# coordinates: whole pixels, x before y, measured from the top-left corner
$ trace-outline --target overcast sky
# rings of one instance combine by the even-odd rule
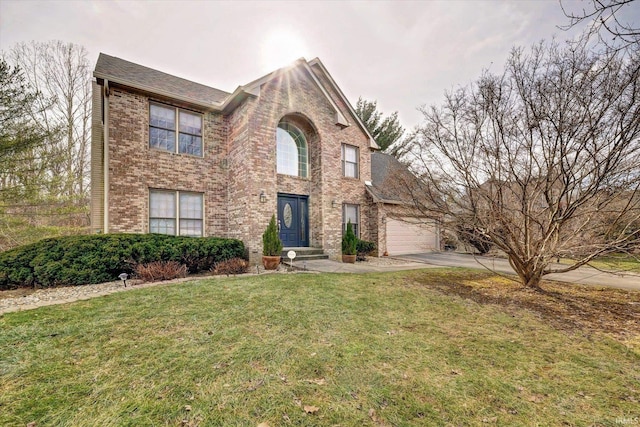
[[[34,40],[43,41],[57,39],[82,45],[87,49],[93,67],[100,51],[108,54],[230,92],[238,86],[253,80],[300,57],[310,58],[319,57],[352,103],[360,97],[378,101],[379,109],[386,114],[398,110],[401,123],[410,128],[420,123],[421,116],[416,107],[441,103],[444,91],[471,82],[486,68],[499,72],[512,46],[528,46],[540,40],[555,37],[560,40],[575,37],[577,31],[564,32],[556,27],[568,23],[557,0],[481,1],[310,2],[306,1],[266,2],[168,1],[28,1],[0,0],[0,50],[6,51],[19,42]],[[640,1],[627,10],[626,21],[640,22]],[[578,0],[565,0],[565,4],[581,7]]]

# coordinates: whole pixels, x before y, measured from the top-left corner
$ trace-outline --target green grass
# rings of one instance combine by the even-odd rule
[[[601,256],[589,262],[588,265],[601,270],[619,272],[627,272],[640,273],[640,257],[623,253],[615,253],[605,256]],[[576,260],[569,258],[561,258],[560,263],[563,264],[573,264]]]
[[[592,266],[604,270],[624,271],[640,273],[640,259],[626,254],[611,254],[611,255],[600,257],[588,264]]]
[[[270,426],[291,425],[317,426],[530,425],[619,425],[619,421],[640,417],[640,355],[609,337],[557,330],[527,311],[518,312],[445,295],[421,283],[442,283],[487,277],[486,273],[446,270],[421,271],[364,275],[312,274],[268,275],[198,281],[120,293],[81,302],[4,315],[0,319],[0,426],[22,426],[35,421],[38,426],[254,426],[266,421]],[[314,415],[304,412],[305,405],[320,408]]]

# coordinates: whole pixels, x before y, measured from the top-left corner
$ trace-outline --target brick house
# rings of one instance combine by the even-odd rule
[[[162,233],[196,236],[215,236],[235,238],[244,241],[253,262],[260,258],[262,247],[261,237],[272,215],[276,213],[284,246],[319,248],[332,258],[339,258],[344,225],[349,218],[361,239],[377,241],[381,253],[386,250],[386,231],[379,212],[385,201],[375,201],[370,190],[372,176],[371,155],[379,148],[320,60],[299,60],[290,66],[275,71],[228,93],[101,53],[94,71],[91,172],[91,220],[93,233]]]

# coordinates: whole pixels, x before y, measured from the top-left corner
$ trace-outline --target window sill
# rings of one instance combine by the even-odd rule
[[[292,175],[277,173],[278,178],[279,177],[283,177],[290,178],[303,181],[310,181],[310,178],[308,177],[303,177]]]
[[[205,157],[206,156],[201,156],[185,153],[180,153],[161,149],[150,147],[149,146],[149,151],[151,152],[164,153],[175,156],[182,156],[199,159],[204,159]]]

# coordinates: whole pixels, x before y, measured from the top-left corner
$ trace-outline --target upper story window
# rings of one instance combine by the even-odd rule
[[[203,152],[202,135],[202,115],[177,108],[158,104],[150,103],[149,138],[150,147],[163,150],[184,154],[188,154],[201,157]]]
[[[342,162],[343,176],[353,178],[359,178],[359,150],[357,147],[345,144],[342,144]]]
[[[307,178],[308,174],[308,148],[306,139],[301,130],[289,123],[285,122],[281,122],[278,126],[276,131],[277,147],[277,173]]]

